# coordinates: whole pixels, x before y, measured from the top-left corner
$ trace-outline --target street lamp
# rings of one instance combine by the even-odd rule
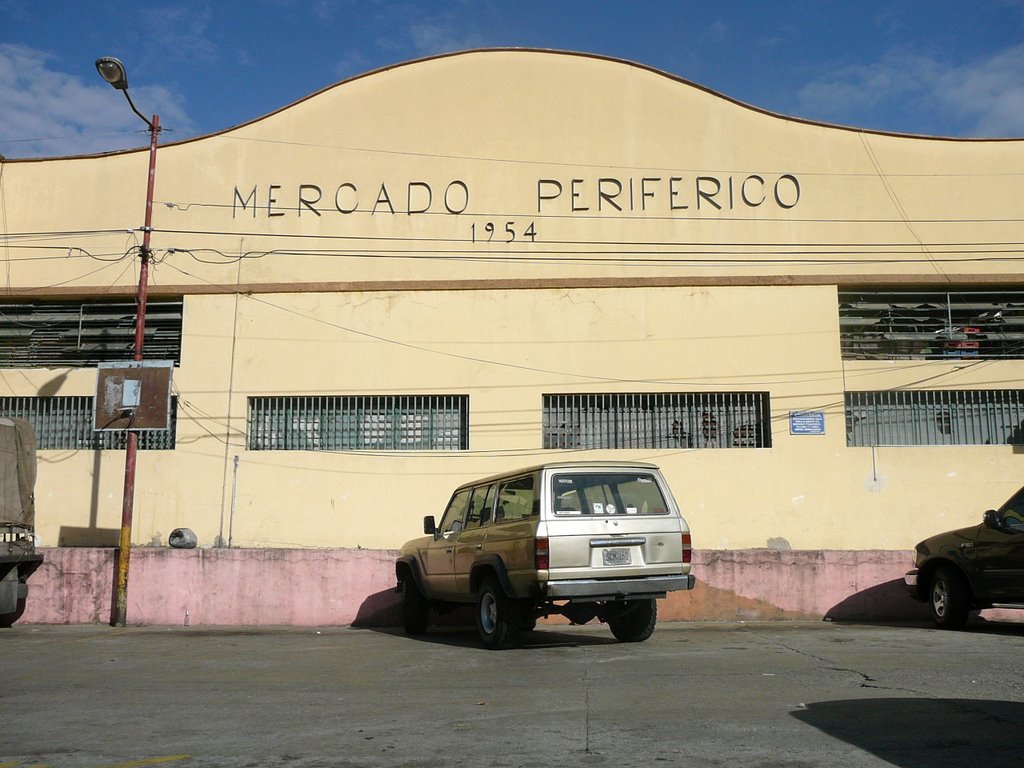
[[[147,124],[150,134],[149,162],[143,242],[140,252],[140,266],[134,340],[133,361],[141,361],[144,341],[149,265],[151,257],[152,210],[156,166],[157,138],[160,131],[159,116],[155,114],[150,121],[136,108],[129,95],[126,71],[122,63],[114,57],[104,57],[96,60],[95,65],[101,77],[113,87],[123,92],[133,112]],[[112,626],[124,626],[126,622],[127,597],[135,482],[136,459],[138,447],[138,431],[129,427],[126,439],[126,447],[121,531],[119,540],[116,601],[111,622]]]

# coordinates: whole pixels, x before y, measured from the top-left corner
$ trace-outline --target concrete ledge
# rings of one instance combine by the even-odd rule
[[[140,547],[132,550],[127,621],[136,625],[190,625],[397,626],[400,622],[398,597],[394,590],[394,551],[337,549],[177,549]],[[798,620],[915,621],[927,618],[926,608],[906,596],[901,578],[913,560],[910,551],[832,551],[727,550],[694,552],[697,587],[693,591],[673,593],[658,606],[661,620]],[[27,609],[20,623],[59,624],[109,623],[116,563],[113,548],[46,548],[44,563],[31,579]],[[1000,618],[1023,618],[1010,611],[984,613]]]

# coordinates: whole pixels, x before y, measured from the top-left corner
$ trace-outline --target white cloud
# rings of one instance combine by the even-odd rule
[[[10,158],[86,154],[130,147],[147,146],[146,126],[131,111],[123,96],[95,77],[95,84],[85,82],[81,77],[61,72],[53,67],[53,57],[42,51],[20,45],[0,44],[0,149],[0,153]],[[163,137],[164,141],[181,138],[195,130],[181,99],[161,86],[144,86],[131,89],[132,98],[144,114],[160,113],[162,125],[174,130]]]
[[[365,55],[358,51],[351,51],[339,60],[334,67],[334,73],[336,77],[343,80],[358,75],[375,68],[373,62]]]
[[[380,57],[375,52],[383,53],[387,62],[437,55],[462,50],[481,48],[493,44],[487,37],[472,29],[464,29],[470,16],[458,2],[446,11],[425,16],[415,5],[399,4],[377,0],[365,0],[373,27],[387,29],[387,35],[377,35],[374,39],[375,53],[354,51],[339,59],[335,67],[336,75],[344,78],[364,73],[381,65]]]
[[[395,3],[375,1],[370,5],[378,10],[377,23],[388,30],[387,36],[379,36],[375,41],[379,50],[389,52],[398,51],[405,55],[427,56],[487,46],[489,38],[474,28],[481,18],[489,17],[487,4],[481,4],[466,0],[446,3],[441,11],[425,11],[414,3]]]
[[[217,47],[207,35],[210,15],[209,8],[183,7],[175,6],[143,9],[140,13],[142,27],[164,57],[182,61],[198,61],[210,63],[217,60]]]
[[[451,28],[446,24],[425,22],[410,25],[408,32],[411,41],[415,50],[428,54],[449,51],[453,45],[457,45],[453,36]]]
[[[448,23],[441,22],[411,24],[409,30],[409,36],[415,50],[424,55],[430,55],[472,48],[483,47],[483,38],[473,32],[460,32],[455,29],[455,25]]]
[[[1024,45],[1020,45],[995,55],[973,66],[950,72],[945,75],[941,95],[950,107],[957,108],[967,117],[975,121],[970,135],[985,136],[1024,136]]]
[[[715,42],[722,43],[728,41],[730,31],[728,25],[724,22],[720,20],[714,20],[704,31],[704,37]]]
[[[984,59],[958,65],[915,54],[891,53],[875,64],[838,69],[804,86],[799,93],[800,114],[816,119],[845,122],[857,114],[860,127],[892,129],[893,125],[868,125],[862,115],[900,113],[900,124],[915,124],[918,132],[984,137],[1019,137],[1024,135],[1024,44],[994,54]]]

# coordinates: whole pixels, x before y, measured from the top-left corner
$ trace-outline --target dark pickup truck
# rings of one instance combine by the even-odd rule
[[[913,599],[929,603],[933,620],[938,627],[954,629],[963,628],[971,611],[987,608],[1024,608],[1024,487],[997,510],[987,510],[981,524],[932,536],[916,545],[915,567],[906,574],[905,582]]]

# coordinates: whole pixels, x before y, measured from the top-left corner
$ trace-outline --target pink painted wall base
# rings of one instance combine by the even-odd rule
[[[385,627],[400,625],[399,599],[395,592],[394,551],[337,549],[178,549],[141,547],[132,550],[128,594],[127,622],[132,625],[325,626],[348,625]],[[808,620],[917,621],[927,618],[926,607],[909,599],[901,579],[911,563],[912,553],[900,551],[833,551],[732,550],[695,552],[693,563],[698,585],[692,592],[674,593],[658,605],[662,621]],[[43,548],[45,562],[29,581],[29,596],[21,624],[86,624],[110,622],[116,561],[114,549],[74,548]],[[1003,620],[1024,620],[1024,616],[1011,611],[986,611],[985,617]]]

